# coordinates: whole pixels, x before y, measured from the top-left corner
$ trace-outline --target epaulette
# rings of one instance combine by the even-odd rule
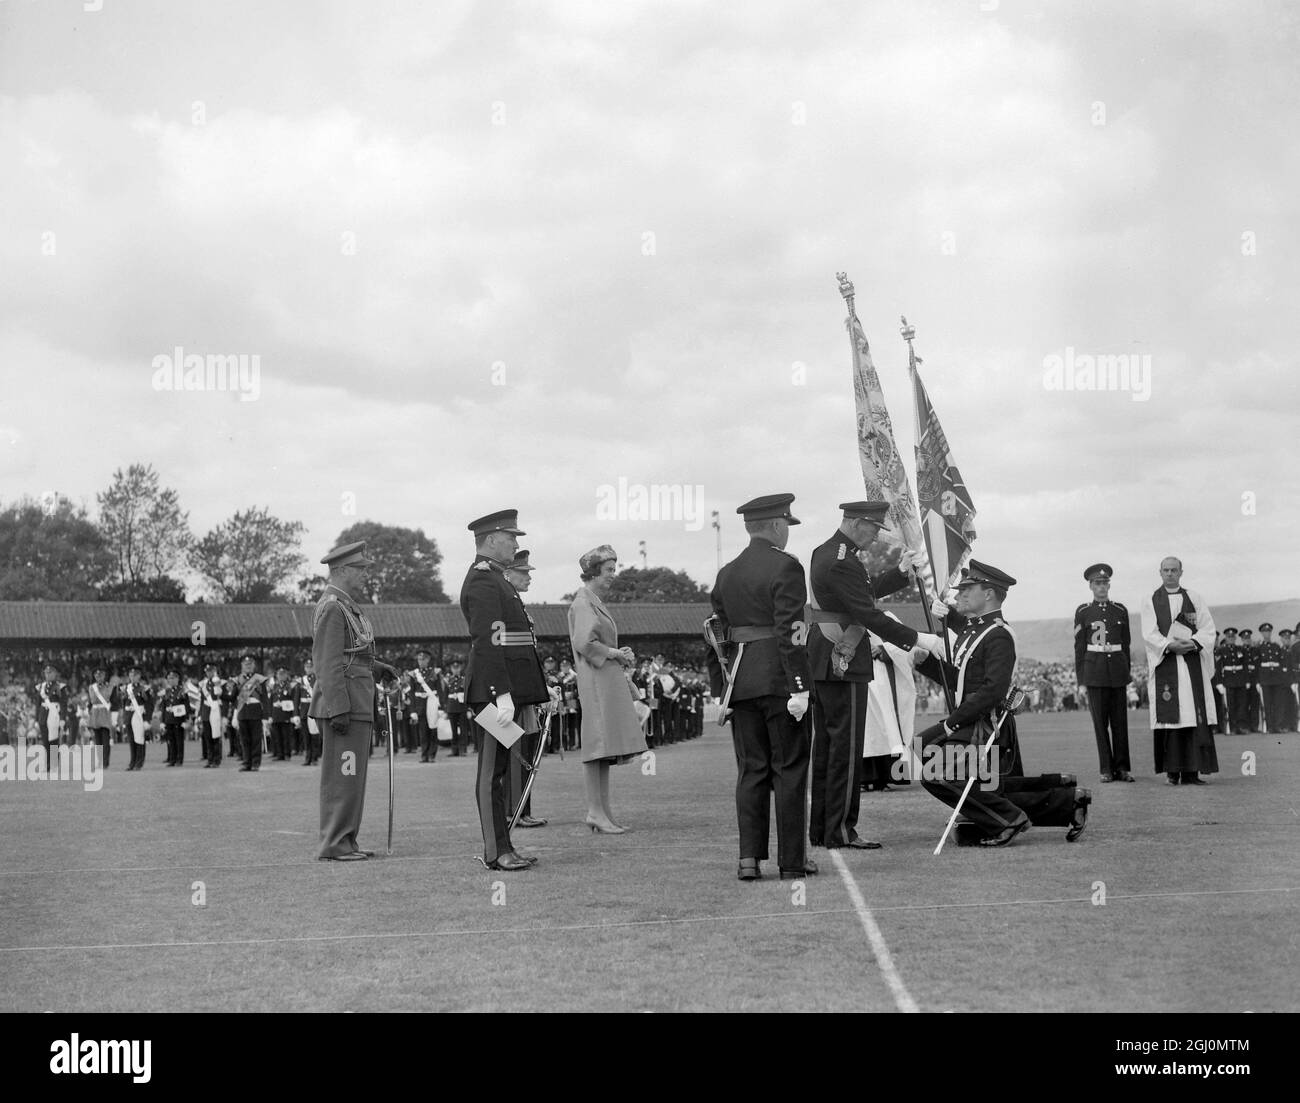
[[[481,560],[473,565],[473,570],[487,571],[491,570],[490,563],[486,560]]]
[[[837,560],[844,560],[847,550],[847,544],[843,542],[840,542],[836,556]]]
[[[1077,607],[1075,612],[1076,617],[1078,613],[1087,608],[1093,603],[1091,602],[1086,602],[1081,604]]]
[[[1118,602],[1112,602],[1112,604],[1125,613],[1129,613],[1126,607],[1123,603]]]

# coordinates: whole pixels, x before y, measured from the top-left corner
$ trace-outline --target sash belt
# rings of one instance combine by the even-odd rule
[[[1105,653],[1118,652],[1122,650],[1122,645],[1114,644],[1106,644],[1102,645],[1092,644],[1087,644],[1087,652],[1098,652]]]

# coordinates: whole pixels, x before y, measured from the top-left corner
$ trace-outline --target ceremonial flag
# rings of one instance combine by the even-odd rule
[[[851,342],[859,454],[867,499],[890,502],[889,518],[891,525],[907,548],[918,549],[922,546],[922,534],[917,507],[895,438],[880,382],[870,354],[868,342],[854,308],[854,289],[844,273],[837,273],[841,293],[850,309],[847,321]],[[927,565],[920,568],[921,578],[928,588],[933,586],[933,578]]]
[[[918,499],[920,505],[922,530],[934,577],[941,583],[940,593],[956,584],[963,569],[971,559],[971,545],[976,535],[974,528],[975,511],[971,498],[953,458],[946,438],[917,369],[918,359],[913,352],[909,359],[914,389],[916,416],[916,460]]]

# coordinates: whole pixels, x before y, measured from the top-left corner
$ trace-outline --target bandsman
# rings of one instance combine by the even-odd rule
[[[60,734],[67,725],[75,734],[75,723],[72,719],[71,698],[68,686],[59,679],[57,669],[51,664],[46,664],[43,671],[44,680],[36,685],[33,695],[37,703],[37,720],[39,739],[44,749],[47,772],[50,767],[50,745],[57,747],[62,742],[70,740]]]
[[[438,749],[437,730],[439,713],[441,705],[438,690],[439,680],[431,665],[431,651],[422,647],[416,653],[416,666],[408,672],[407,683],[410,700],[410,710],[408,716],[408,727],[416,733],[420,748],[422,764],[435,762]]]
[[[166,672],[165,683],[159,702],[168,754],[167,767],[183,765],[185,735],[185,727],[190,715],[190,700],[186,689],[181,685],[180,672],[174,668]]]
[[[468,755],[466,702],[465,697],[464,662],[459,657],[453,657],[441,678],[441,696],[452,732],[452,757]]]
[[[133,665],[128,670],[128,680],[116,687],[112,700],[131,748],[131,755],[127,771],[142,770],[146,758],[146,735],[154,705],[154,696],[152,691],[142,680],[141,666]]]
[[[301,738],[304,755],[303,766],[315,765],[320,759],[322,740],[321,725],[310,714],[310,706],[316,683],[313,659],[307,657],[303,664],[304,669],[299,681],[300,686],[299,703],[299,725],[296,731],[297,738]]]
[[[89,724],[95,743],[101,750],[102,767],[106,770],[109,766],[111,748],[111,733],[116,724],[113,714],[112,697],[113,692],[109,683],[107,671],[102,665],[94,668],[93,679],[88,688]]]
[[[222,703],[225,684],[219,673],[218,664],[209,661],[205,666],[203,679],[199,682],[200,700],[197,724],[200,731],[202,753],[205,760],[205,768],[219,768],[222,762],[222,744],[223,718]]]
[[[292,761],[294,729],[298,722],[298,714],[301,702],[301,687],[291,679],[288,668],[282,665],[277,668],[275,680],[268,690],[271,724],[271,747],[274,761]]]
[[[238,732],[243,761],[240,772],[260,771],[264,740],[263,721],[269,719],[270,707],[267,679],[256,671],[256,657],[249,652],[241,657],[241,672],[236,682],[234,719]]]
[[[1132,782],[1127,719],[1127,686],[1131,680],[1131,646],[1129,612],[1124,605],[1108,599],[1113,571],[1109,564],[1099,563],[1086,568],[1084,576],[1092,592],[1093,601],[1079,605],[1074,614],[1074,640],[1076,679],[1079,686],[1085,687],[1098,753],[1101,782],[1117,781]]]

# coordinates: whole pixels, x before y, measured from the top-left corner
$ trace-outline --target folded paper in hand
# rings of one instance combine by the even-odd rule
[[[493,702],[484,707],[475,717],[475,721],[507,749],[513,746],[523,734],[523,728],[514,722],[513,717],[507,713],[502,713]]]
[[[1172,640],[1189,640],[1193,639],[1193,632],[1185,625],[1178,621],[1174,621],[1171,625],[1168,638]]]

